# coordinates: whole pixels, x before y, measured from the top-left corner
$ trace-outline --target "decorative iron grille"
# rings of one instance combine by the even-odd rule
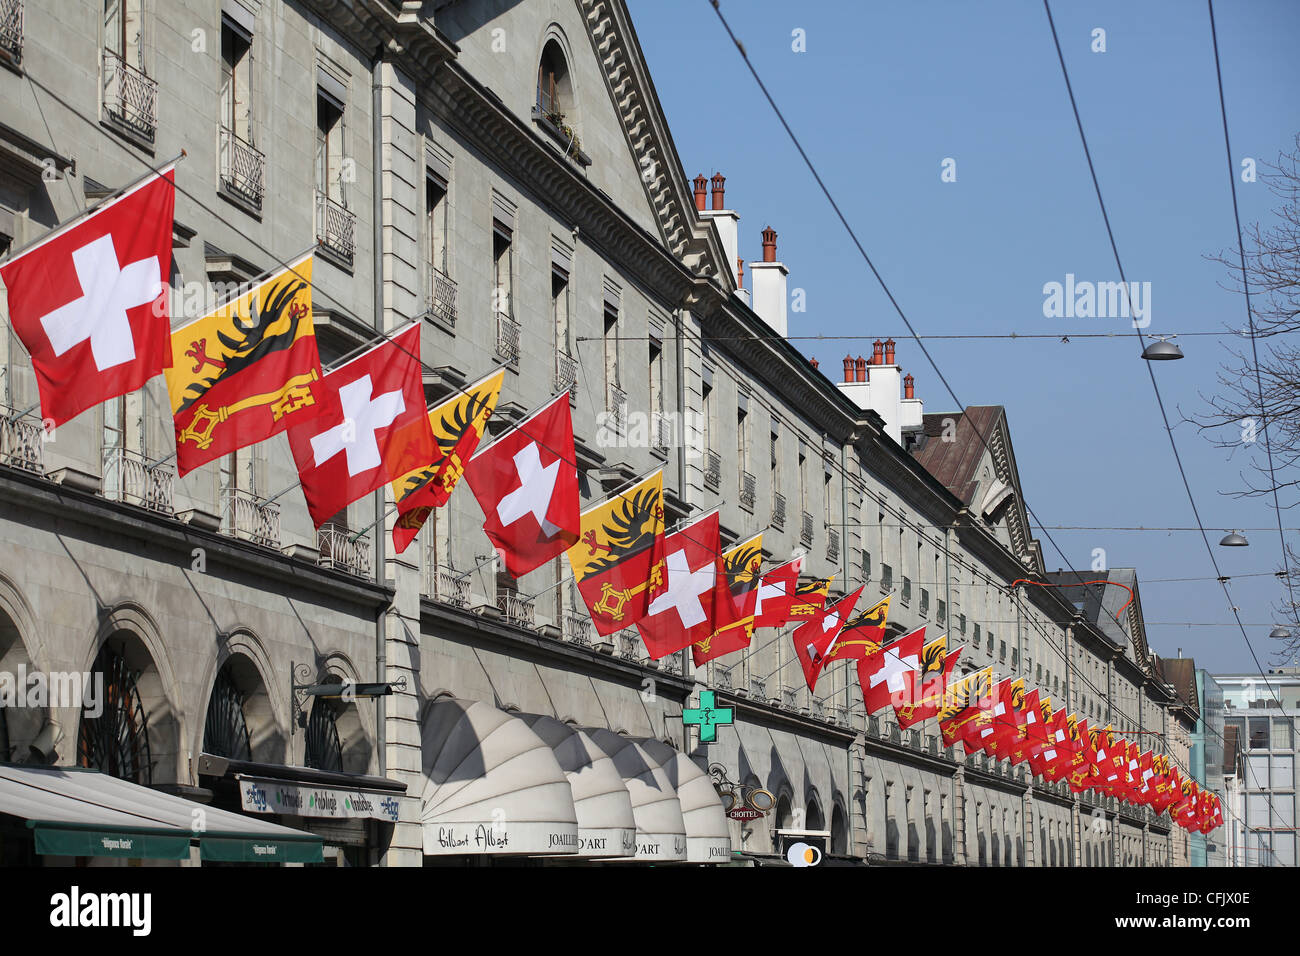
[[[563,351],[557,350],[555,354],[555,370],[554,387],[557,393],[570,389],[571,398],[577,395],[577,382],[578,364],[577,359]]]
[[[520,327],[510,316],[499,311],[496,315],[497,324],[496,345],[496,354],[501,358],[512,363],[517,362],[519,357]]]
[[[168,515],[173,514],[174,473],[170,466],[160,463],[151,463],[142,454],[123,448],[105,448],[103,471],[103,490],[105,497]]]
[[[747,509],[752,510],[754,506],[756,497],[756,476],[747,472],[741,472],[739,495],[741,505]]]
[[[350,266],[355,253],[355,230],[356,216],[344,206],[318,191],[316,195],[316,238],[321,247],[345,262]]]
[[[319,566],[327,568],[340,569],[361,577],[369,577],[371,572],[371,546],[369,540],[360,534],[326,522],[318,531],[318,549],[320,553]]]
[[[236,760],[251,760],[251,740],[244,713],[245,695],[239,690],[227,666],[219,671],[211,693],[206,715],[203,748],[208,753]]]
[[[515,591],[507,590],[500,590],[497,595],[497,605],[506,620],[519,625],[530,627],[534,626],[534,616],[535,604],[534,600]]]
[[[137,687],[138,674],[130,669],[121,650],[106,643],[99,652],[91,669],[93,674],[102,675],[103,687],[100,701],[96,702],[98,714],[93,716],[89,706],[83,708],[78,741],[78,762],[81,766],[94,768],[115,777],[147,786],[152,783],[152,764],[147,715]]]
[[[806,511],[801,513],[801,532],[800,537],[801,543],[806,547],[812,546],[814,531],[814,520],[812,515]]]
[[[470,579],[466,576],[447,566],[434,565],[432,574],[433,580],[432,595],[437,601],[459,607],[465,607],[469,604]]]
[[[40,474],[44,472],[43,453],[45,434],[40,423],[30,419],[19,418],[16,410],[0,406],[0,440],[0,464]]]
[[[706,486],[715,491],[720,487],[721,477],[721,457],[719,453],[709,448],[706,452],[706,462],[704,480]]]
[[[437,320],[451,327],[456,326],[457,312],[456,302],[457,292],[457,284],[447,275],[436,269],[431,269],[430,284],[426,312]]]
[[[622,433],[626,427],[627,423],[628,400],[625,392],[618,385],[610,383],[608,387],[607,396],[607,410],[612,414],[614,427],[617,433]]]
[[[313,703],[305,734],[305,764],[314,769],[329,772],[342,772],[343,768],[342,764],[341,743],[337,728],[337,713],[332,703],[317,697]]]
[[[771,522],[774,529],[781,531],[784,527],[786,516],[786,500],[780,493],[774,492]]]
[[[103,101],[106,118],[152,145],[156,133],[157,83],[142,71],[132,66],[115,53],[105,51],[103,55]]]
[[[264,176],[265,164],[264,155],[249,143],[241,139],[229,128],[222,127],[220,131],[219,156],[221,186],[260,210],[264,191]]]
[[[7,56],[14,65],[20,65],[22,57],[24,0],[0,0],[0,55]]]
[[[564,612],[565,637],[571,642],[583,646],[590,646],[592,642],[592,636],[594,628],[588,614],[569,609]]]
[[[837,529],[828,527],[826,530],[827,534],[827,559],[833,563],[838,560],[840,551],[840,533]]]
[[[223,500],[222,529],[224,533],[271,548],[278,549],[280,545],[280,517],[279,506],[256,495],[240,489],[228,489]]]

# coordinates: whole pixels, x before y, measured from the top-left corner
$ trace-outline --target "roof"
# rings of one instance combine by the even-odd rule
[[[1194,658],[1187,657],[1171,659],[1153,655],[1156,672],[1158,677],[1173,686],[1178,697],[1193,711],[1199,713],[1199,702],[1196,686],[1195,672],[1196,668]]]
[[[968,406],[963,414],[954,412],[927,414],[923,415],[923,432],[930,439],[913,451],[913,457],[964,504],[970,507],[977,485],[977,471],[986,451],[980,436],[988,437],[1000,418],[1005,414],[1001,405],[985,406]],[[942,440],[949,422],[955,422],[952,440]]]

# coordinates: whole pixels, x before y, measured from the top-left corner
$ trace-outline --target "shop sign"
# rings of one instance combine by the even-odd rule
[[[260,780],[240,778],[241,806],[245,811],[272,814],[284,814],[304,817],[345,819],[366,818],[396,823],[398,818],[398,802],[395,795],[336,788],[307,786],[285,781]]]

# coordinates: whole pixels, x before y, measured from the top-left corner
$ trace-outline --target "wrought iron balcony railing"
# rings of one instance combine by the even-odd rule
[[[0,0],[0,56],[6,57],[16,66],[20,64],[22,57],[24,0]]]
[[[926,589],[922,588],[920,591],[920,599],[919,610],[920,614],[923,618],[928,616],[930,607],[930,592]]]
[[[571,398],[577,396],[577,385],[578,363],[575,357],[557,349],[555,356],[555,368],[554,387],[557,393],[570,389]]]
[[[704,480],[705,486],[716,492],[720,486],[721,476],[721,457],[719,453],[709,448],[706,452]]]
[[[43,451],[45,436],[41,422],[30,418],[18,418],[19,411],[0,405],[0,464],[40,474],[44,472]]]
[[[790,687],[782,687],[782,707],[792,711],[796,710],[798,706],[798,692],[796,688]]]
[[[827,557],[828,561],[834,562],[838,561],[840,552],[840,531],[829,526],[826,530],[827,534]]]
[[[893,571],[891,566],[887,564],[881,564],[881,576],[880,587],[882,592],[889,593],[893,587]]]
[[[499,590],[497,596],[497,605],[506,620],[512,623],[531,628],[534,624],[535,601],[531,598],[511,590]]]
[[[771,524],[774,529],[781,531],[784,527],[786,516],[786,502],[784,496],[777,492],[773,492]]]
[[[338,569],[362,577],[369,577],[371,573],[371,543],[365,535],[326,522],[318,531],[318,549],[320,553],[319,563],[321,567]]]
[[[103,104],[105,118],[150,144],[154,142],[157,124],[157,83],[142,71],[132,66],[114,52],[104,51],[103,56]]]
[[[739,497],[741,506],[748,510],[752,511],[755,502],[756,494],[756,476],[747,472],[741,472],[740,479]]]
[[[912,595],[912,581],[905,575],[902,580],[902,587],[900,597],[900,601],[903,606],[910,606]]]
[[[439,602],[457,607],[468,607],[471,583],[469,576],[457,571],[449,566],[430,563],[430,584],[429,595]]]
[[[806,547],[810,547],[813,543],[814,529],[814,520],[812,515],[805,511],[801,513],[801,528],[800,539],[802,544]]]
[[[507,362],[515,363],[519,360],[520,327],[509,315],[503,312],[496,312],[496,355]]]
[[[590,646],[592,642],[592,636],[594,632],[594,627],[588,614],[570,609],[564,612],[564,631],[566,639],[570,642],[584,646]]]
[[[725,690],[733,690],[732,672],[732,668],[719,664],[715,663],[715,681],[717,688]]]
[[[241,489],[230,489],[225,494],[222,504],[222,531],[234,537],[276,549],[280,548],[280,511],[278,505]]]
[[[662,453],[666,454],[672,443],[672,429],[670,419],[661,411],[656,411],[653,418],[653,435],[654,449]]]
[[[640,661],[641,655],[638,636],[636,632],[623,631],[619,633],[619,656],[625,659],[633,661]]]
[[[355,253],[355,233],[356,215],[344,206],[318,190],[316,196],[316,238],[322,248],[342,260],[350,266]]]
[[[627,396],[623,389],[616,384],[610,383],[607,387],[607,411],[612,415],[614,427],[617,433],[622,434],[627,424],[628,400]]]
[[[102,489],[105,497],[168,515],[173,514],[174,471],[169,465],[152,463],[140,453],[121,448],[109,448],[104,451]]]
[[[219,149],[220,181],[222,188],[260,209],[264,192],[264,178],[265,164],[264,155],[250,144],[239,138],[231,129],[223,127],[220,131]]]
[[[431,268],[425,306],[426,314],[446,325],[455,328],[457,315],[456,299],[457,295],[457,284],[448,276],[439,270]]]
[[[766,689],[766,680],[762,678],[750,677],[750,689],[751,697],[760,701],[767,701],[768,697]]]

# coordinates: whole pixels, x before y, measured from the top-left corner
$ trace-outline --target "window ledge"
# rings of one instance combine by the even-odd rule
[[[533,122],[554,141],[561,147],[567,157],[571,159],[584,168],[593,164],[591,158],[581,149],[580,145],[575,147],[568,136],[545,114],[538,107],[534,106],[532,112]]]

